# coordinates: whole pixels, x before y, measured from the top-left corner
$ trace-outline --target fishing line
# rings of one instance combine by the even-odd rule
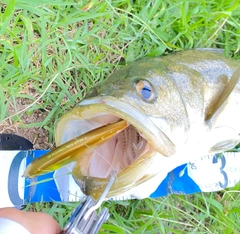
[[[57,179],[58,179],[64,176],[69,175],[71,174],[70,170],[69,172],[61,175],[52,177],[53,178],[44,179],[37,181],[33,181],[36,179],[34,178],[35,179],[30,178],[26,178],[26,179],[29,183],[29,185],[26,185],[22,188],[25,188],[41,184],[46,183],[53,180],[54,182],[56,178]],[[61,188],[61,194],[65,193],[66,194],[71,195],[77,197],[79,200],[83,197],[76,194],[72,193],[71,194],[69,190],[62,190]],[[48,186],[45,188],[48,188],[52,190],[54,189],[55,191],[59,192],[58,188],[55,188]]]
[[[99,155],[110,167],[112,169],[111,172],[115,172],[114,171],[116,172],[116,178],[115,176],[116,179],[115,180],[117,181],[117,173],[111,162],[106,159],[102,154],[97,151],[97,149],[92,148],[92,147],[85,143],[83,144],[90,149],[92,151]],[[90,168],[85,168],[87,170]]]

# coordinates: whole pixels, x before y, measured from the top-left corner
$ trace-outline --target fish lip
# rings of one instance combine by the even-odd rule
[[[162,153],[163,156],[167,156],[162,152],[162,148],[159,145],[160,131],[158,127],[151,120],[148,115],[143,114],[137,109],[131,105],[119,99],[112,97],[104,96],[106,97],[102,97],[87,99],[82,101],[74,108],[70,111],[68,117],[73,116],[77,119],[78,118],[82,120],[86,120],[87,119],[84,113],[97,112],[102,113],[100,112],[105,112],[119,117],[125,120],[131,124],[143,134],[144,138],[148,141],[152,148],[154,150]],[[58,136],[63,136],[62,130],[58,127],[66,120],[64,119],[60,119],[57,124],[55,131],[55,135],[56,145],[60,145],[66,142]]]

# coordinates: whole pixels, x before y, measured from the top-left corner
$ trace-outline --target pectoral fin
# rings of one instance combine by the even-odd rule
[[[224,109],[224,108],[227,103],[229,97],[232,92],[236,86],[240,78],[240,65],[239,65],[234,72],[228,83],[220,96],[220,97],[216,103],[211,110],[211,111],[208,112],[205,118],[206,122],[207,121],[211,119],[211,122],[214,122],[214,119],[219,115],[216,115],[217,113],[218,112]]]

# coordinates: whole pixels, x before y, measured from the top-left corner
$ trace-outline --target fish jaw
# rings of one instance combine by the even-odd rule
[[[143,183],[147,181],[156,175],[159,171],[159,167],[157,163],[159,160],[159,154],[155,151],[150,151],[138,158],[130,165],[121,172],[117,174],[115,181],[107,195],[106,198],[112,198],[118,196]],[[76,182],[80,187],[83,192],[87,195],[91,195],[94,199],[98,199],[103,192],[108,183],[109,178],[99,178],[95,177],[87,176],[83,174],[81,168],[81,164],[77,164],[74,168],[72,173],[74,177]]]
[[[186,163],[187,157],[166,157],[162,155],[156,151],[149,151],[144,155],[136,159],[134,163],[118,174],[115,179],[114,183],[111,188],[106,197],[106,199],[114,199],[118,200],[127,199],[143,199],[149,197],[158,187],[161,181],[163,181],[168,173],[177,167]],[[80,187],[83,192],[87,195],[91,195],[94,199],[98,199],[109,182],[109,178],[99,178],[87,176],[83,175],[80,164],[76,164],[72,172],[76,182]]]
[[[168,138],[150,118],[130,105],[118,99],[111,97],[105,97],[103,98],[95,98],[84,100],[77,106],[60,118],[56,126],[55,133],[56,144],[61,145],[78,136],[90,131],[103,125],[112,123],[120,119],[125,120],[131,127],[129,131],[134,131],[135,138],[129,150],[126,146],[126,151],[134,151],[134,157],[121,151],[117,152],[112,155],[118,146],[114,147],[121,137],[112,139],[96,149],[92,147],[92,152],[85,155],[79,155],[76,151],[76,163],[72,173],[76,181],[86,195],[90,195],[97,199],[101,194],[108,182],[108,178],[114,170],[117,174],[116,179],[107,197],[115,197],[143,183],[156,176],[161,168],[158,163],[159,157],[165,158],[173,154],[174,150],[173,144]],[[142,139],[136,140],[136,133],[138,138]],[[121,149],[121,144],[118,145]]]

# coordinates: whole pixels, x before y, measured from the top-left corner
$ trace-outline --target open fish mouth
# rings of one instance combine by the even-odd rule
[[[126,121],[126,127],[122,129],[105,143],[101,144],[95,149],[88,145],[89,152],[78,161],[81,166],[81,170],[85,175],[100,178],[107,178],[113,170],[117,173],[119,173],[129,166],[138,158],[152,150],[152,147],[143,132],[146,126],[138,126],[142,124],[135,119],[131,119],[132,115],[127,114],[134,111],[129,109],[128,113],[122,109],[115,108],[102,100],[92,100],[90,101],[83,101],[80,106],[75,108],[61,119],[58,123],[55,134],[56,144],[59,145],[95,129],[101,128],[103,126],[115,123],[119,121]],[[137,117],[144,118],[139,116],[139,112]],[[135,110],[135,116],[137,114]]]
[[[105,142],[104,140],[99,142],[97,148],[95,148],[95,145],[90,145],[86,144],[87,150],[86,154],[77,160],[79,165],[81,165],[81,171],[84,175],[93,177],[102,178],[108,178],[113,171],[118,174],[134,162],[138,158],[145,154],[147,152],[151,150],[151,147],[147,140],[145,139],[143,134],[131,124],[128,123],[115,115],[104,112],[101,112],[94,117],[86,120],[79,121],[77,120],[70,120],[64,127],[60,128],[59,127],[60,131],[67,129],[67,131],[62,135],[62,139],[58,139],[62,143],[66,142],[66,140],[76,138],[72,135],[81,136],[87,132],[94,131],[98,131],[103,129],[101,127],[106,125],[113,126],[118,122],[125,122],[125,126],[117,131],[110,139]],[[76,129],[78,125],[83,126],[79,129]],[[108,131],[112,131],[111,127]]]
[[[117,174],[115,181],[107,197],[112,197],[123,193],[155,176],[158,172],[159,165],[157,166],[159,154],[162,150],[158,138],[161,134],[149,117],[143,114],[132,106],[112,97],[104,97],[85,100],[69,112],[62,116],[56,125],[55,136],[56,143],[59,147],[30,164],[24,173],[25,177],[34,177],[57,169],[73,161],[76,161],[72,174],[84,193],[97,199],[101,194],[108,182],[109,178],[113,172]]]

